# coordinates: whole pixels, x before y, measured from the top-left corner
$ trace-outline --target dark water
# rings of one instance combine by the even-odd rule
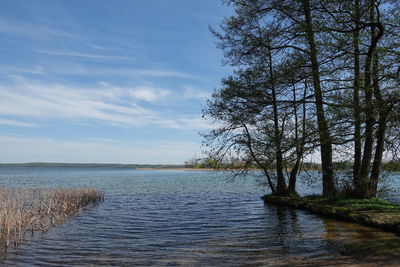
[[[0,260],[0,265],[19,266],[35,265],[40,266],[96,266],[100,265],[119,266],[254,266],[309,263],[317,263],[321,261],[337,261],[346,257],[340,255],[339,250],[343,242],[381,238],[395,236],[378,230],[353,224],[324,219],[304,212],[280,207],[264,205],[260,198],[264,192],[252,177],[233,183],[228,183],[218,174],[211,172],[167,171],[139,171],[123,169],[26,168],[2,168],[0,170],[0,185],[15,186],[63,187],[94,186],[105,192],[106,197],[104,202],[72,218],[65,224],[33,238],[30,243],[8,252],[5,259]],[[302,185],[300,191],[314,190]]]

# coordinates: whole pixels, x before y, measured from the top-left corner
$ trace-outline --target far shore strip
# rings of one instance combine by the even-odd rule
[[[189,171],[215,171],[214,169],[210,168],[136,168],[135,170],[145,171],[150,170],[169,170],[174,171],[178,170]]]

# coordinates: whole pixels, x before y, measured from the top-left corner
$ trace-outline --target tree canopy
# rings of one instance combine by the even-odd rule
[[[353,195],[368,198],[376,196],[383,158],[393,159],[399,156],[400,142],[399,126],[400,116],[400,95],[399,91],[400,75],[400,6],[397,1],[359,0],[301,0],[295,1],[229,0],[224,3],[234,6],[235,14],[222,20],[220,31],[211,29],[225,58],[224,63],[233,66],[235,70],[229,77],[223,78],[221,87],[216,89],[203,111],[205,117],[214,120],[219,126],[203,135],[207,154],[216,164],[235,171],[235,175],[239,175],[256,166],[262,170],[272,193],[282,195],[296,193],[296,181],[306,158],[318,154],[321,161],[322,193],[327,196],[337,194],[334,161],[352,161]]]

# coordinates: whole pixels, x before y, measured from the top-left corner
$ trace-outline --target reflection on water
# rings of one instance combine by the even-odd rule
[[[301,263],[346,258],[338,252],[338,245],[343,242],[379,238],[395,238],[393,234],[381,232],[370,228],[348,223],[324,219],[306,212],[276,206],[264,205],[259,198],[264,192],[251,179],[237,183],[225,183],[218,174],[207,172],[161,171],[141,171],[110,169],[106,170],[92,169],[62,169],[27,168],[23,169],[0,169],[0,184],[20,186],[81,186],[94,185],[106,192],[106,199],[102,204],[84,212],[73,218],[66,224],[52,229],[42,236],[36,236],[29,244],[10,252],[0,264],[17,266],[36,265],[62,266],[68,265],[167,266],[253,266]]]
[[[396,235],[391,233],[385,232],[375,228],[372,228],[361,225],[350,223],[340,222],[342,221],[323,220],[324,222],[325,232],[323,236],[326,240],[345,242],[360,241],[367,241],[371,240],[391,238]]]

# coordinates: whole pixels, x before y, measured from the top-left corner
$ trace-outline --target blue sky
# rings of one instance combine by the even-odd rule
[[[209,25],[217,27],[224,16],[229,16],[232,11],[218,0],[84,0],[39,0],[35,1],[17,0],[1,0],[0,16],[0,162],[71,162],[179,164],[195,155],[201,155],[201,138],[198,133],[211,128],[210,123],[201,119],[201,109],[214,88],[219,86],[221,78],[229,74],[229,68],[221,65],[222,53],[215,46],[215,39],[208,30]]]

